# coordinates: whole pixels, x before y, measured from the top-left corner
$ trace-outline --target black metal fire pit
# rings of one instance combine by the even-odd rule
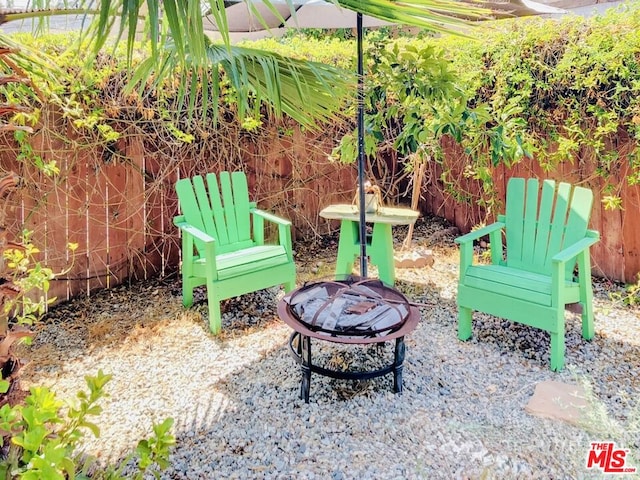
[[[278,313],[281,319],[294,330],[289,341],[292,356],[302,367],[301,396],[308,404],[312,372],[338,379],[365,380],[392,373],[394,377],[394,393],[402,392],[402,373],[405,354],[404,336],[417,326],[420,316],[418,308],[410,305],[406,297],[396,290],[383,284],[380,280],[351,278],[339,281],[327,281],[308,284],[288,294],[278,303]],[[312,364],[311,338],[342,344],[371,344],[395,340],[393,361],[383,368],[367,371],[339,371]]]

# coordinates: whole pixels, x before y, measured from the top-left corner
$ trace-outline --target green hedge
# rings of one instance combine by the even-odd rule
[[[373,156],[391,145],[401,162],[416,153],[437,159],[439,139],[447,133],[460,143],[469,157],[468,174],[486,182],[491,166],[502,163],[510,165],[525,156],[533,156],[546,168],[552,168],[561,162],[576,161],[586,147],[597,159],[597,173],[605,178],[620,167],[616,141],[622,133],[637,143],[640,134],[640,6],[630,3],[624,10],[585,20],[580,17],[566,17],[559,21],[534,18],[481,24],[471,32],[472,38],[456,36],[429,37],[424,35],[389,38],[384,31],[371,33],[366,40],[367,98],[367,152]],[[181,106],[171,103],[170,96],[123,97],[117,90],[123,85],[124,55],[102,55],[93,71],[82,77],[78,76],[79,59],[69,36],[51,36],[29,41],[24,36],[19,39],[24,46],[49,53],[66,74],[45,90],[75,118],[78,128],[97,129],[105,141],[113,141],[112,121],[122,120],[123,110],[127,110],[126,120],[162,121],[168,136],[178,140],[189,140],[203,127],[195,121],[183,121],[179,114]],[[353,40],[290,35],[281,39],[268,39],[250,43],[254,46],[287,56],[323,62],[351,70],[355,69],[356,46]],[[640,162],[635,146],[623,156],[631,163],[629,183],[640,184]],[[348,162],[355,154],[354,137],[352,133],[343,139],[335,153]],[[352,104],[344,117],[352,120],[355,116]]]
[[[379,34],[369,35],[366,47],[366,63],[369,69],[367,96],[368,152],[374,156],[377,148],[393,143],[401,159],[425,148],[431,158],[438,158],[434,147],[443,134],[450,134],[463,146],[470,159],[468,173],[484,181],[488,180],[488,168],[501,162],[510,165],[525,156],[534,156],[543,167],[550,169],[565,161],[575,162],[587,148],[597,159],[597,174],[606,178],[620,167],[617,139],[628,135],[635,145],[640,137],[640,4],[631,2],[620,10],[587,19],[569,15],[559,20],[535,18],[481,24],[471,32],[472,39],[456,36],[384,39]],[[338,56],[344,68],[355,60],[355,43],[351,41],[320,41],[310,37],[290,51],[292,39],[260,41],[258,45],[290,55],[303,44],[306,58],[334,63]],[[640,184],[640,161],[635,147],[624,153],[631,166],[629,184]],[[351,160],[355,151],[351,136],[343,140],[340,152],[345,160]],[[332,56],[333,49],[341,53]]]

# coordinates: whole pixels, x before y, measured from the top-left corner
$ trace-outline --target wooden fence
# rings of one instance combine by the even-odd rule
[[[248,173],[250,194],[260,207],[292,220],[294,224],[294,236],[300,238],[329,232],[329,224],[316,214],[326,205],[352,197],[356,179],[355,167],[329,163],[326,156],[333,146],[333,140],[328,133],[304,134],[296,129],[285,135],[274,134],[269,140],[256,143],[247,138],[241,148],[245,158],[231,162],[215,157],[174,161],[144,148],[144,138],[136,136],[121,139],[115,147],[118,153],[98,148],[77,148],[58,139],[38,133],[33,140],[34,154],[42,156],[44,161],[56,160],[61,172],[54,177],[47,177],[28,161],[17,161],[18,147],[10,140],[6,140],[0,158],[2,170],[14,172],[21,178],[18,185],[3,202],[0,212],[0,227],[4,227],[6,237],[18,239],[23,228],[33,231],[32,241],[41,251],[41,262],[60,274],[52,284],[49,295],[64,300],[102,288],[115,286],[127,279],[140,279],[175,272],[179,263],[179,236],[172,220],[179,210],[173,184],[179,177],[227,169],[241,169]],[[80,246],[73,255],[66,247],[70,241]]]
[[[525,159],[510,169],[500,165],[492,170],[492,177],[498,200],[504,204],[507,180],[512,177],[535,177],[566,181],[591,188],[594,193],[594,204],[590,227],[600,232],[601,240],[590,249],[594,275],[617,281],[634,283],[640,271],[640,185],[629,186],[626,180],[630,166],[624,153],[631,150],[628,137],[620,135],[621,141],[615,148],[619,153],[619,167],[606,181],[600,176],[595,174],[595,160],[591,152],[586,149],[580,152],[575,161],[562,163],[555,170],[547,171],[540,167],[535,159]],[[464,232],[470,231],[473,226],[485,221],[494,221],[496,212],[487,216],[486,211],[474,202],[468,204],[459,202],[451,195],[442,179],[443,166],[432,162],[425,181],[420,208],[422,212],[444,217]],[[466,158],[454,142],[445,142],[444,169],[449,170],[458,187],[471,198],[479,198],[482,187],[478,181],[467,179],[463,174]],[[607,188],[613,188],[613,194],[619,195],[622,200],[622,209],[607,210],[602,202],[603,196],[610,194]]]
[[[74,143],[52,135],[36,134],[33,140],[34,152],[45,160],[56,160],[61,173],[50,179],[28,161],[16,161],[20,151],[12,140],[5,140],[0,157],[2,170],[16,172],[21,179],[17,188],[5,199],[0,210],[0,226],[6,229],[7,237],[17,237],[23,228],[34,231],[33,243],[41,249],[43,263],[62,273],[52,285],[50,294],[62,300],[120,283],[127,279],[140,279],[175,272],[179,262],[179,236],[171,220],[178,210],[173,184],[179,177],[225,169],[241,169],[248,173],[251,195],[262,208],[273,211],[294,221],[294,235],[299,239],[325,233],[335,226],[318,217],[319,210],[328,204],[352,201],[356,179],[356,167],[331,163],[326,159],[335,142],[333,132],[303,133],[296,129],[284,135],[274,128],[273,133],[260,138],[237,139],[239,155],[232,160],[217,158],[213,152],[174,162],[166,154],[150,150],[140,135],[124,136],[115,147],[116,152],[95,147],[78,148]],[[493,178],[498,198],[504,200],[506,180],[511,176],[533,176],[564,179],[591,187],[597,196],[590,227],[600,231],[603,240],[591,250],[595,274],[619,281],[634,282],[640,267],[640,187],[626,185],[624,168],[615,174],[609,183],[617,185],[625,207],[621,210],[605,210],[601,202],[604,185],[601,179],[593,174],[593,162],[586,154],[574,164],[564,164],[555,172],[545,172],[533,161],[524,161],[512,169],[494,168]],[[450,194],[441,178],[442,166],[432,162],[423,186],[420,210],[446,218],[465,232],[486,218],[486,212],[475,203],[460,203]],[[463,176],[464,157],[454,144],[445,144],[447,153],[445,164],[469,198],[477,198],[481,185]],[[66,247],[70,241],[80,245],[73,255]]]

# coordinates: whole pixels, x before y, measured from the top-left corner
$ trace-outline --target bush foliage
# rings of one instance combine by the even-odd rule
[[[491,190],[490,168],[500,163],[510,166],[525,156],[534,156],[544,169],[553,169],[563,162],[581,163],[588,155],[596,160],[595,173],[607,180],[613,172],[624,172],[630,185],[640,184],[640,159],[637,148],[640,137],[640,35],[640,7],[630,4],[617,11],[587,19],[570,15],[560,20],[532,18],[481,25],[471,33],[474,39],[454,36],[382,38],[375,34],[369,36],[366,57],[369,70],[367,96],[367,152],[372,155],[391,144],[401,160],[410,158],[410,154],[426,149],[431,159],[438,160],[437,146],[443,134],[452,136],[469,156],[465,174],[482,181],[487,191]],[[354,136],[343,138],[338,151],[346,161],[355,158]],[[310,37],[305,43],[306,50],[325,56],[323,44]],[[619,206],[616,195],[619,186],[611,182],[611,195],[605,196],[611,207]],[[286,38],[280,47],[271,39],[268,47],[288,50],[291,40]],[[346,42],[350,44],[352,60],[355,54],[355,44]]]
[[[582,162],[587,157],[595,159],[595,174],[606,179],[613,173],[623,172],[631,185],[640,183],[640,159],[637,148],[640,131],[640,36],[640,8],[631,4],[622,11],[591,18],[567,17],[561,20],[521,19],[478,26],[472,33],[473,39],[456,36],[429,37],[424,35],[391,37],[389,31],[369,33],[366,43],[366,149],[371,158],[385,156],[413,168],[416,157],[438,161],[440,140],[444,134],[456,140],[468,155],[465,176],[481,181],[486,191],[485,206],[491,206],[491,167],[503,163],[509,166],[526,156],[534,156],[543,168],[551,169],[563,162]],[[82,57],[68,35],[33,39],[26,35],[17,39],[22,46],[48,54],[57,67],[54,79],[48,66],[37,81],[48,102],[57,105],[75,130],[74,134],[90,143],[103,143],[109,152],[125,130],[144,134],[146,148],[159,152],[167,151],[168,162],[183,155],[197,156],[220,149],[216,139],[268,134],[268,114],[256,106],[248,117],[237,119],[233,89],[223,87],[218,104],[201,104],[195,115],[185,115],[186,105],[177,103],[175,93],[180,81],[155,89],[125,90],[125,54],[102,54],[91,71],[81,74]],[[345,36],[331,38],[315,34],[254,41],[252,46],[289,56],[331,64],[351,71],[355,70],[355,42]],[[352,131],[336,142],[336,155],[346,162],[355,159],[355,136]],[[620,186],[612,182],[605,197],[611,207],[621,206],[617,194]],[[353,101],[344,111],[345,125],[335,131],[353,128],[355,105]],[[218,108],[222,113],[216,126],[199,114],[206,108]],[[451,191],[461,201],[467,200],[450,177]],[[27,123],[38,121],[23,114],[19,120]],[[141,48],[137,53],[139,60],[148,53]]]

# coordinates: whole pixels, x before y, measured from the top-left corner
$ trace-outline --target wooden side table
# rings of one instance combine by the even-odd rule
[[[393,285],[395,281],[395,272],[392,229],[393,225],[408,225],[414,223],[419,216],[419,212],[408,208],[388,207],[381,207],[377,213],[367,213],[365,218],[367,223],[373,224],[372,236],[367,236],[367,254],[372,264],[377,266],[380,280],[389,285]],[[342,278],[351,275],[356,257],[360,255],[359,221],[360,215],[356,206],[348,204],[335,204],[325,208],[318,214],[323,218],[341,221],[338,254],[336,268],[336,278]]]

